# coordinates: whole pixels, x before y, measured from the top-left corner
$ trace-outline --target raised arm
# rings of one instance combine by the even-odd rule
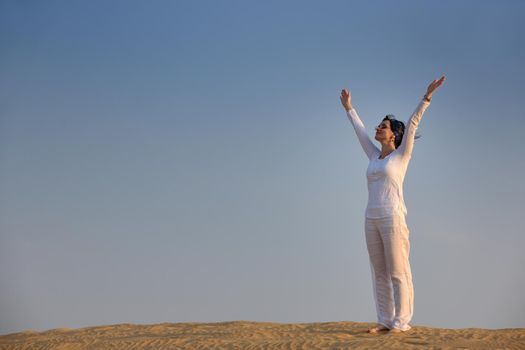
[[[378,148],[374,145],[368,136],[366,132],[365,127],[362,121],[355,110],[352,105],[351,100],[350,92],[345,89],[343,89],[341,93],[341,101],[346,111],[347,117],[351,122],[353,126],[359,141],[365,153],[370,160],[376,152],[380,152]]]
[[[423,98],[419,103],[415,110],[407,122],[406,129],[403,136],[401,144],[398,148],[398,152],[402,155],[403,158],[410,158],[412,153],[416,130],[425,111],[430,104],[430,99]]]
[[[415,110],[407,122],[406,129],[404,133],[402,141],[397,151],[402,155],[403,158],[410,158],[412,153],[414,144],[415,134],[420,122],[423,115],[425,111],[430,104],[431,99],[434,92],[445,80],[445,76],[443,76],[438,80],[433,80],[427,89],[427,92],[424,97],[419,103]]]

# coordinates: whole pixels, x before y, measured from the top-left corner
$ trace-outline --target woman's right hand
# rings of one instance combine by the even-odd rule
[[[349,91],[345,89],[344,88],[341,92],[341,94],[340,99],[342,104],[345,109],[346,110],[348,111],[353,108],[352,107],[351,99],[351,95]]]

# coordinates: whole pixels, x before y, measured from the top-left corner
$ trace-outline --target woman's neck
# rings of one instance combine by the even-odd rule
[[[382,148],[380,158],[384,158],[394,151],[395,151],[395,146],[394,146],[390,144],[388,145],[383,145]]]

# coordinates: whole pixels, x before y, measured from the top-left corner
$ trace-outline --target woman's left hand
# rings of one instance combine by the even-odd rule
[[[426,96],[430,99],[433,93],[438,87],[442,85],[442,84],[445,80],[445,76],[443,76],[438,80],[433,80],[428,87],[427,90]]]

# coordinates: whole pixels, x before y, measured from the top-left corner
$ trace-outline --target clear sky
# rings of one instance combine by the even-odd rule
[[[523,221],[525,190],[525,114],[521,105],[525,95],[525,1],[226,1],[1,1],[0,15],[0,333],[121,323],[204,322],[243,320],[280,322],[376,321],[371,276],[364,234],[364,213],[367,199],[365,171],[368,163],[338,98],[342,88],[348,88],[370,135],[383,116],[391,113],[406,121],[433,80],[446,75],[423,118],[404,185],[411,241],[411,261],[415,292],[413,325],[453,328],[481,327],[488,328],[525,327],[525,226]]]

